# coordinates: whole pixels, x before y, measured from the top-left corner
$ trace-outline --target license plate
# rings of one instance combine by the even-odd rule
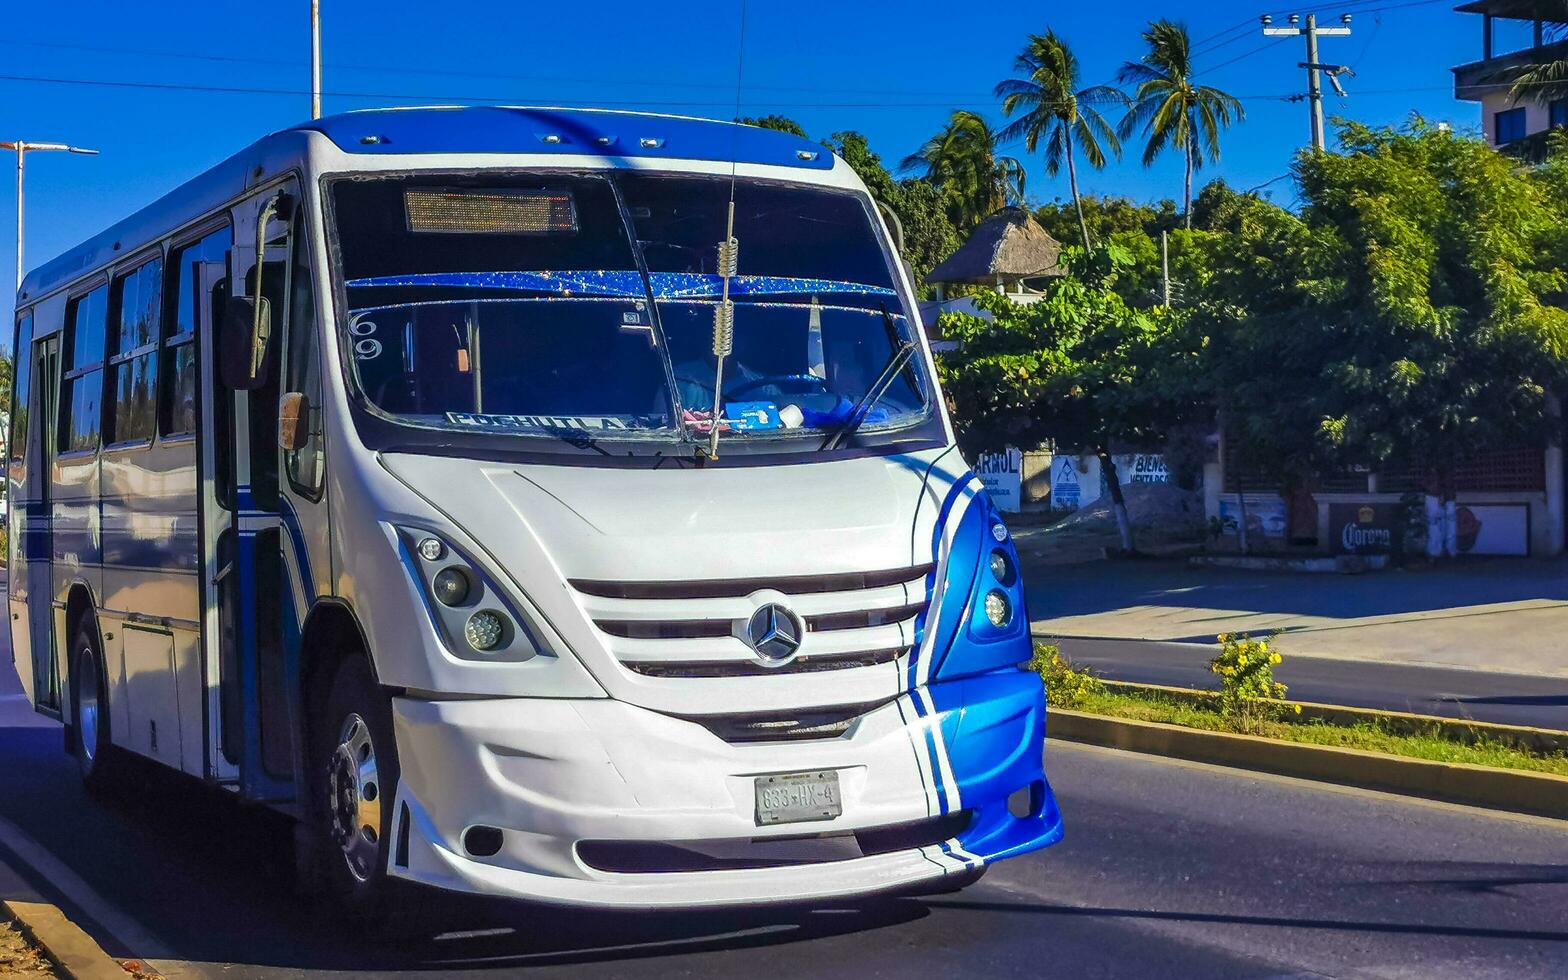
[[[842,814],[842,803],[838,774],[835,770],[775,775],[755,777],[756,821],[758,825],[829,820]]]

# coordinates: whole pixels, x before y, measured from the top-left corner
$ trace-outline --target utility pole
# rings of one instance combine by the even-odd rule
[[[61,151],[86,155],[97,155],[100,151],[59,143],[16,140],[12,141],[0,141],[0,150],[14,150],[16,158],[16,289],[19,293],[24,271],[24,177],[25,153],[33,151]]]
[[[1351,14],[1341,14],[1341,26],[1318,28],[1315,14],[1308,13],[1303,28],[1299,14],[1289,14],[1287,27],[1272,26],[1272,16],[1265,14],[1260,17],[1263,35],[1272,37],[1305,36],[1307,61],[1297,64],[1308,72],[1308,99],[1310,106],[1311,140],[1313,148],[1318,151],[1325,150],[1325,131],[1322,106],[1321,74],[1326,73],[1341,97],[1345,94],[1339,82],[1339,75],[1354,75],[1348,66],[1320,63],[1318,53],[1318,37],[1345,37],[1351,34]]]
[[[1172,300],[1172,293],[1169,264],[1168,237],[1168,232],[1162,228],[1161,237],[1162,281],[1163,287],[1163,304],[1168,310],[1171,306]]]
[[[311,119],[318,119],[321,115],[321,57],[319,0],[311,0],[310,6],[311,16]]]

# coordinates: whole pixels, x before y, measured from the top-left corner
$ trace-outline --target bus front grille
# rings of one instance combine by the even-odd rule
[[[933,567],[928,564],[873,572],[743,579],[651,582],[615,582],[574,579],[569,582],[608,649],[627,670],[647,678],[672,679],[756,677],[861,670],[893,671],[914,645],[917,625],[929,602],[927,579]],[[748,621],[768,600],[788,608],[800,631],[798,652],[780,664],[767,663],[747,639]]]
[[[826,655],[814,657],[800,657],[776,667],[753,661],[738,661],[727,660],[678,662],[644,661],[622,661],[624,666],[640,674],[656,677],[710,677],[763,676],[849,669],[893,662],[908,653],[908,647],[834,655]]]

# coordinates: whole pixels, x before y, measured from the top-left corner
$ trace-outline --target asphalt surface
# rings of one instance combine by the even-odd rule
[[[1495,672],[1295,656],[1287,656],[1275,671],[1276,679],[1287,685],[1290,699],[1382,709],[1553,729],[1568,729],[1568,678],[1541,677]],[[1065,655],[1107,679],[1205,689],[1217,688],[1217,679],[1206,665],[1217,649],[1212,645],[1138,640],[1063,638],[1058,641]]]
[[[1055,848],[998,864],[982,882],[959,895],[930,899],[881,899],[814,908],[688,913],[604,914],[425,894],[407,931],[389,938],[342,925],[325,909],[293,894],[288,875],[288,822],[150,765],[139,769],[129,788],[104,802],[84,795],[55,725],[27,712],[8,669],[0,667],[0,815],[158,941],[168,974],[284,978],[339,972],[360,976],[478,977],[516,974],[582,977],[725,977],[766,971],[769,977],[949,976],[1198,977],[1360,976],[1395,977],[1559,977],[1568,975],[1568,825],[1069,744],[1049,743],[1046,762],[1067,821],[1067,838]],[[148,951],[125,947],[63,896],[56,895],[114,954],[146,956]],[[50,882],[23,870],[46,893]],[[20,862],[0,846],[0,861]]]

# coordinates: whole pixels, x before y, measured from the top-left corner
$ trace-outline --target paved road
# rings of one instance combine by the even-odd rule
[[[1211,642],[1217,632],[1282,632],[1286,654],[1375,662],[1470,668],[1568,678],[1568,559],[1466,559],[1434,566],[1355,575],[1312,574],[1189,567],[1177,560],[1102,561],[1066,566],[1023,559],[1034,629],[1065,637]]]
[[[366,937],[292,895],[286,874],[289,826],[273,816],[149,767],[131,792],[105,804],[84,796],[54,724],[37,724],[14,698],[15,680],[0,669],[0,815],[159,941],[173,974],[290,978],[347,970],[357,976],[496,977],[524,968],[543,977],[730,976],[766,971],[769,977],[875,976],[1270,977],[1311,975],[1401,977],[1560,977],[1568,974],[1568,824],[1504,815],[1068,744],[1050,744],[1046,760],[1068,820],[1067,839],[1053,849],[998,865],[983,882],[961,895],[931,900],[889,899],[810,909],[682,914],[591,914],[441,897],[425,901],[421,926],[398,941]],[[147,949],[126,949],[88,920],[113,953],[146,955]]]
[[[1290,656],[1276,670],[1276,678],[1287,685],[1292,699],[1401,711],[1555,729],[1568,729],[1568,678],[1528,676],[1508,673]],[[1213,645],[1133,640],[1064,639],[1058,641],[1068,658],[1090,667],[1107,679],[1207,689],[1217,687],[1217,679],[1206,666],[1216,649]]]

